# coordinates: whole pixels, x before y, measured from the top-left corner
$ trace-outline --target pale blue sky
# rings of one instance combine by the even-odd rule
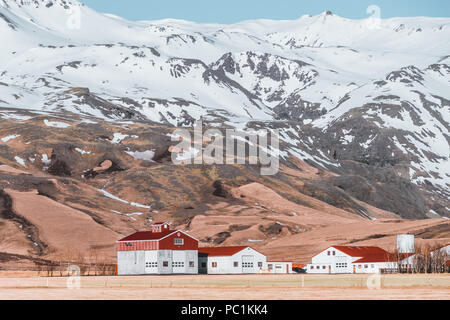
[[[444,0],[320,0],[206,0],[80,0],[85,4],[98,11],[106,13],[112,13],[131,20],[156,20],[168,18],[173,18],[201,22],[233,23],[245,20],[262,18],[275,19],[296,19],[305,14],[315,15],[327,10],[332,11],[341,16],[356,19],[361,19],[369,16],[366,12],[367,6],[376,5],[381,7],[381,18],[415,16],[450,17],[450,0]]]

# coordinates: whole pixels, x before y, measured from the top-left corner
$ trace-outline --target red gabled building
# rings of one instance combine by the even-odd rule
[[[165,223],[154,223],[151,231],[137,232],[118,241],[117,242],[118,275],[168,274],[198,274],[198,240],[183,231],[171,229],[169,224]]]

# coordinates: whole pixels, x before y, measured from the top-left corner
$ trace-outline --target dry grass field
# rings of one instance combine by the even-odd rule
[[[393,299],[406,300],[422,300],[431,299],[448,300],[450,296],[450,275],[383,275],[378,279],[363,275],[244,275],[232,276],[226,275],[212,276],[153,276],[131,277],[80,277],[80,288],[76,290],[77,282],[72,278],[54,278],[38,277],[34,274],[28,274],[0,273],[0,299],[35,300],[57,299],[68,300],[118,300],[122,299],[135,300],[291,300],[319,300],[323,299],[340,300],[389,300]],[[73,289],[68,289],[68,283],[72,285]]]

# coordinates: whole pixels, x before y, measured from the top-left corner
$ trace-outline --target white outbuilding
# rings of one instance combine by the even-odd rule
[[[235,246],[231,247],[198,248],[199,270],[199,274],[250,274],[263,273],[267,268],[267,260],[266,256],[252,248],[247,246]]]
[[[293,263],[291,262],[281,262],[271,261],[267,261],[267,272],[273,274],[286,274],[295,273],[293,270]]]
[[[391,272],[398,269],[398,264],[396,258],[388,252],[378,247],[358,246],[333,246],[321,252],[312,258],[312,263],[307,265],[307,273],[318,274],[336,274],[369,273]]]

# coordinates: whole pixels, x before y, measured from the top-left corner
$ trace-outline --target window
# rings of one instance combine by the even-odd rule
[[[268,264],[268,268],[269,270],[273,270],[273,264]],[[313,267],[313,266],[311,266],[310,268],[312,271]]]
[[[320,269],[320,266],[317,266],[316,269]]]
[[[368,265],[363,266],[365,267],[366,270],[368,267]]]
[[[332,255],[331,254],[331,251],[328,251],[328,256]]]
[[[207,263],[206,262],[202,262],[201,265],[202,268],[207,268]]]
[[[167,261],[163,261],[163,267],[168,267],[169,266],[169,262]]]
[[[321,268],[325,270],[326,268],[326,266],[324,266]]]
[[[337,255],[336,254],[336,251],[333,251],[333,256]]]
[[[213,268],[217,268],[217,262],[212,262],[212,266]]]
[[[146,268],[156,268],[158,267],[158,263],[156,262],[146,262]]]
[[[263,267],[263,263],[262,262],[258,262],[258,267],[261,268]]]
[[[177,268],[183,268],[184,266],[184,262],[172,262],[172,267]]]
[[[189,267],[192,268],[196,267],[195,266],[195,265],[194,261],[190,261],[189,263]]]
[[[238,262],[234,262],[234,266],[236,269],[239,265],[239,263]]]
[[[184,239],[180,238],[175,238],[174,241],[174,245],[184,245]]]
[[[362,265],[358,265],[358,268],[361,269],[362,267]]]

